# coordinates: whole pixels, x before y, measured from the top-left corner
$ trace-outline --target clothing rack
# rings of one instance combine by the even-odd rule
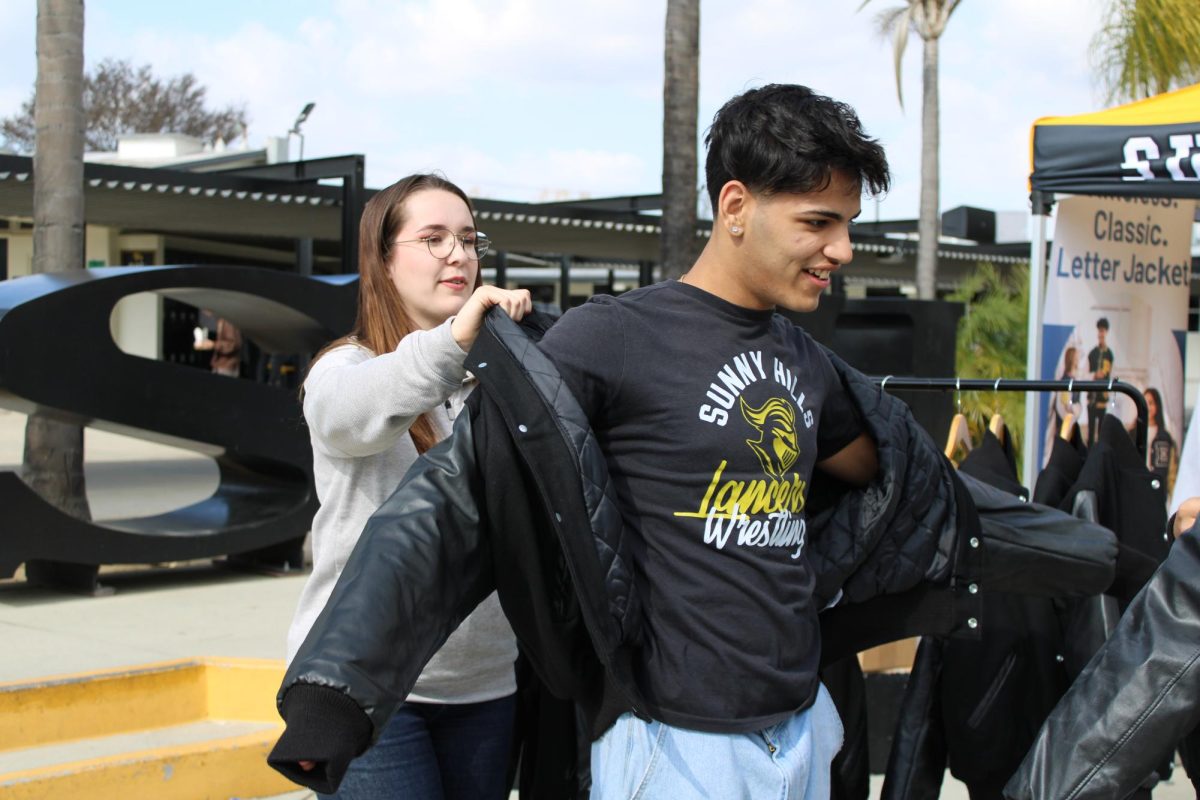
[[[1118,380],[1039,380],[999,378],[992,379],[900,377],[890,376],[874,376],[873,381],[884,389],[959,391],[1009,391],[1042,392],[1053,391],[1118,392],[1130,397],[1136,407],[1137,417],[1134,440],[1139,453],[1145,458],[1146,453],[1148,429],[1148,410],[1142,390],[1132,384]]]

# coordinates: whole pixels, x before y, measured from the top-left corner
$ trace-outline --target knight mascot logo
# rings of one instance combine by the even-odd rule
[[[738,397],[743,418],[758,432],[758,439],[747,439],[746,443],[756,455],[765,473],[774,478],[784,478],[786,472],[795,462],[799,454],[797,443],[796,419],[793,407],[783,399],[771,398],[758,408],[750,407],[743,397]]]
[[[800,392],[794,403],[783,397],[771,397],[757,407],[749,405],[739,393],[737,403],[742,417],[753,434],[743,440],[755,455],[763,474],[757,478],[741,450],[734,476],[725,474],[730,461],[723,458],[716,467],[699,503],[694,510],[672,512],[675,516],[697,518],[704,521],[703,542],[721,551],[730,545],[736,548],[782,548],[794,561],[802,556],[806,539],[805,507],[807,483],[794,469],[800,455],[798,422],[812,429],[814,422],[812,412],[803,408],[804,395]],[[701,418],[723,426],[728,418],[705,414],[702,409]],[[774,372],[781,385],[788,385],[784,378],[790,374],[780,368]],[[735,404],[730,395],[727,404],[721,411],[732,410]],[[761,357],[750,356],[745,363],[761,363]],[[755,375],[748,366],[740,375]],[[713,398],[714,383],[707,394]],[[759,371],[763,378],[770,373]]]

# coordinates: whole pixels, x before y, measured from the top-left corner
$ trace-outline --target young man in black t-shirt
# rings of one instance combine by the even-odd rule
[[[817,677],[820,649],[813,573],[806,554],[806,507],[814,468],[861,486],[877,472],[876,450],[828,359],[808,335],[775,312],[776,306],[804,312],[815,309],[835,270],[852,260],[849,225],[860,211],[862,193],[885,191],[890,177],[883,149],[864,134],[853,110],[802,86],[772,85],[735,97],[718,112],[708,135],[707,179],[715,215],[711,240],[683,278],[635,290],[617,298],[599,297],[565,314],[540,342],[583,407],[608,460],[627,527],[635,537],[635,575],[644,605],[643,643],[634,671],[653,722],[626,714],[593,745],[593,798],[664,797],[821,797],[829,794],[829,766],[841,743],[841,722]]]

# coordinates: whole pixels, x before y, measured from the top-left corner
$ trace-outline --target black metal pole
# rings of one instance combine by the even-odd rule
[[[1136,407],[1137,417],[1134,440],[1139,452],[1143,457],[1146,453],[1148,429],[1148,410],[1142,390],[1132,384],[1117,380],[1038,380],[1001,378],[997,379],[935,378],[885,376],[876,376],[871,378],[884,389],[932,390],[947,391],[1057,391],[1118,392],[1130,397]]]
[[[359,224],[366,198],[364,182],[365,160],[364,156],[353,156],[350,167],[343,179],[342,216],[342,253],[343,273],[354,273],[358,272],[359,240]]]
[[[314,253],[313,246],[313,239],[309,237],[296,239],[295,249],[297,274],[304,276],[311,276],[313,272]]]
[[[495,255],[495,276],[494,281],[495,285],[501,288],[507,288],[506,284],[507,278],[507,265],[508,255],[507,251],[497,251]]]
[[[643,260],[639,262],[639,286],[646,286],[653,283],[653,261]]]
[[[559,307],[564,312],[569,309],[570,295],[570,277],[571,257],[567,253],[560,256],[560,288]]]

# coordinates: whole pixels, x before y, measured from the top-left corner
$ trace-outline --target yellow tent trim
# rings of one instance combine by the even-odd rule
[[[1034,127],[1057,125],[1138,126],[1143,125],[1164,125],[1196,122],[1200,107],[1200,84],[1194,85],[1109,109],[1077,115],[1041,118],[1034,123]]]

